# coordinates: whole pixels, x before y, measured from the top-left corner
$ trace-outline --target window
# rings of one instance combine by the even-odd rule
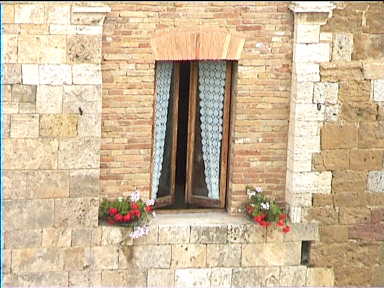
[[[177,208],[224,208],[226,200],[230,110],[232,75],[232,61],[157,61],[156,66],[156,94],[152,178],[152,198],[157,200],[158,207]]]

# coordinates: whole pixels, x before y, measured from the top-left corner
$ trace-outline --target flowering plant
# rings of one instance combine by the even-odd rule
[[[277,223],[275,225],[282,228],[282,232],[286,233],[290,231],[290,226],[287,225],[287,215],[284,211],[284,209],[278,206],[276,202],[267,198],[262,192],[262,188],[259,187],[255,188],[251,186],[247,185],[246,187],[247,195],[248,193],[249,203],[245,206],[246,213],[252,220],[256,222],[260,225],[264,227],[269,227],[273,222]]]
[[[107,222],[108,224],[113,225],[132,227],[134,231],[129,235],[133,238],[138,238],[148,234],[149,230],[148,224],[152,216],[155,216],[155,212],[153,211],[154,203],[155,201],[153,199],[144,201],[140,198],[139,192],[135,191],[131,195],[124,199],[120,197],[113,201],[104,199],[100,205],[99,212],[99,218]]]

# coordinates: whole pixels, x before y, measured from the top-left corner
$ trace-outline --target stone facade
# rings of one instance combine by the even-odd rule
[[[3,69],[3,118],[5,235],[3,268],[6,286],[87,286],[194,287],[303,286],[384,286],[384,125],[383,2],[315,2],[124,2],[15,2],[3,4],[2,28],[4,40]],[[285,234],[221,215],[221,220],[209,224],[203,219],[190,223],[181,216],[174,216],[177,224],[160,217],[152,223],[151,233],[143,239],[132,241],[128,236],[129,229],[98,226],[98,207],[101,197],[126,196],[136,187],[149,198],[154,96],[154,58],[151,42],[154,31],[170,31],[195,27],[214,27],[243,34],[245,41],[238,63],[236,88],[232,110],[229,182],[227,211],[235,215],[247,198],[244,189],[246,184],[261,185],[270,196],[289,202],[292,232]],[[302,264],[302,241],[311,241],[308,267]]]

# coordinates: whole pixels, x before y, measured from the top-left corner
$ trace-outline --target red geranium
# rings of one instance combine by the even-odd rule
[[[153,210],[153,206],[149,205],[150,206],[146,206],[145,209],[147,212],[152,212]]]
[[[109,212],[108,210],[110,216],[113,216],[117,214],[118,212],[119,211],[115,208],[109,208]]]
[[[136,203],[132,203],[131,206],[132,209],[138,209],[138,205]]]
[[[280,220],[275,224],[280,227],[281,227],[285,225],[284,222],[284,220]]]
[[[279,220],[286,220],[287,216],[286,214],[280,214],[279,216]]]
[[[286,233],[290,231],[290,227],[289,226],[285,226],[282,230],[285,234]]]
[[[132,218],[130,213],[126,213],[128,214],[124,215],[122,221],[125,222],[129,222],[131,219]]]
[[[115,215],[114,218],[115,221],[120,222],[122,221],[123,217],[122,215],[118,213],[118,214]]]

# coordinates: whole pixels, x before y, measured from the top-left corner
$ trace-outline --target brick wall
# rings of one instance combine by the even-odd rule
[[[178,2],[133,2],[131,3],[109,3],[113,11],[106,16],[103,34],[103,101],[101,163],[101,173],[102,195],[117,196],[129,193],[136,187],[149,196],[154,100],[154,60],[150,43],[153,32],[161,30],[184,29],[200,27],[222,28],[242,33],[246,40],[238,66],[237,87],[232,124],[231,151],[230,159],[229,210],[234,212],[246,198],[244,188],[247,183],[262,186],[266,192],[280,199],[284,198],[287,141],[292,48],[291,41],[293,26],[291,13],[288,8],[288,2]]]

